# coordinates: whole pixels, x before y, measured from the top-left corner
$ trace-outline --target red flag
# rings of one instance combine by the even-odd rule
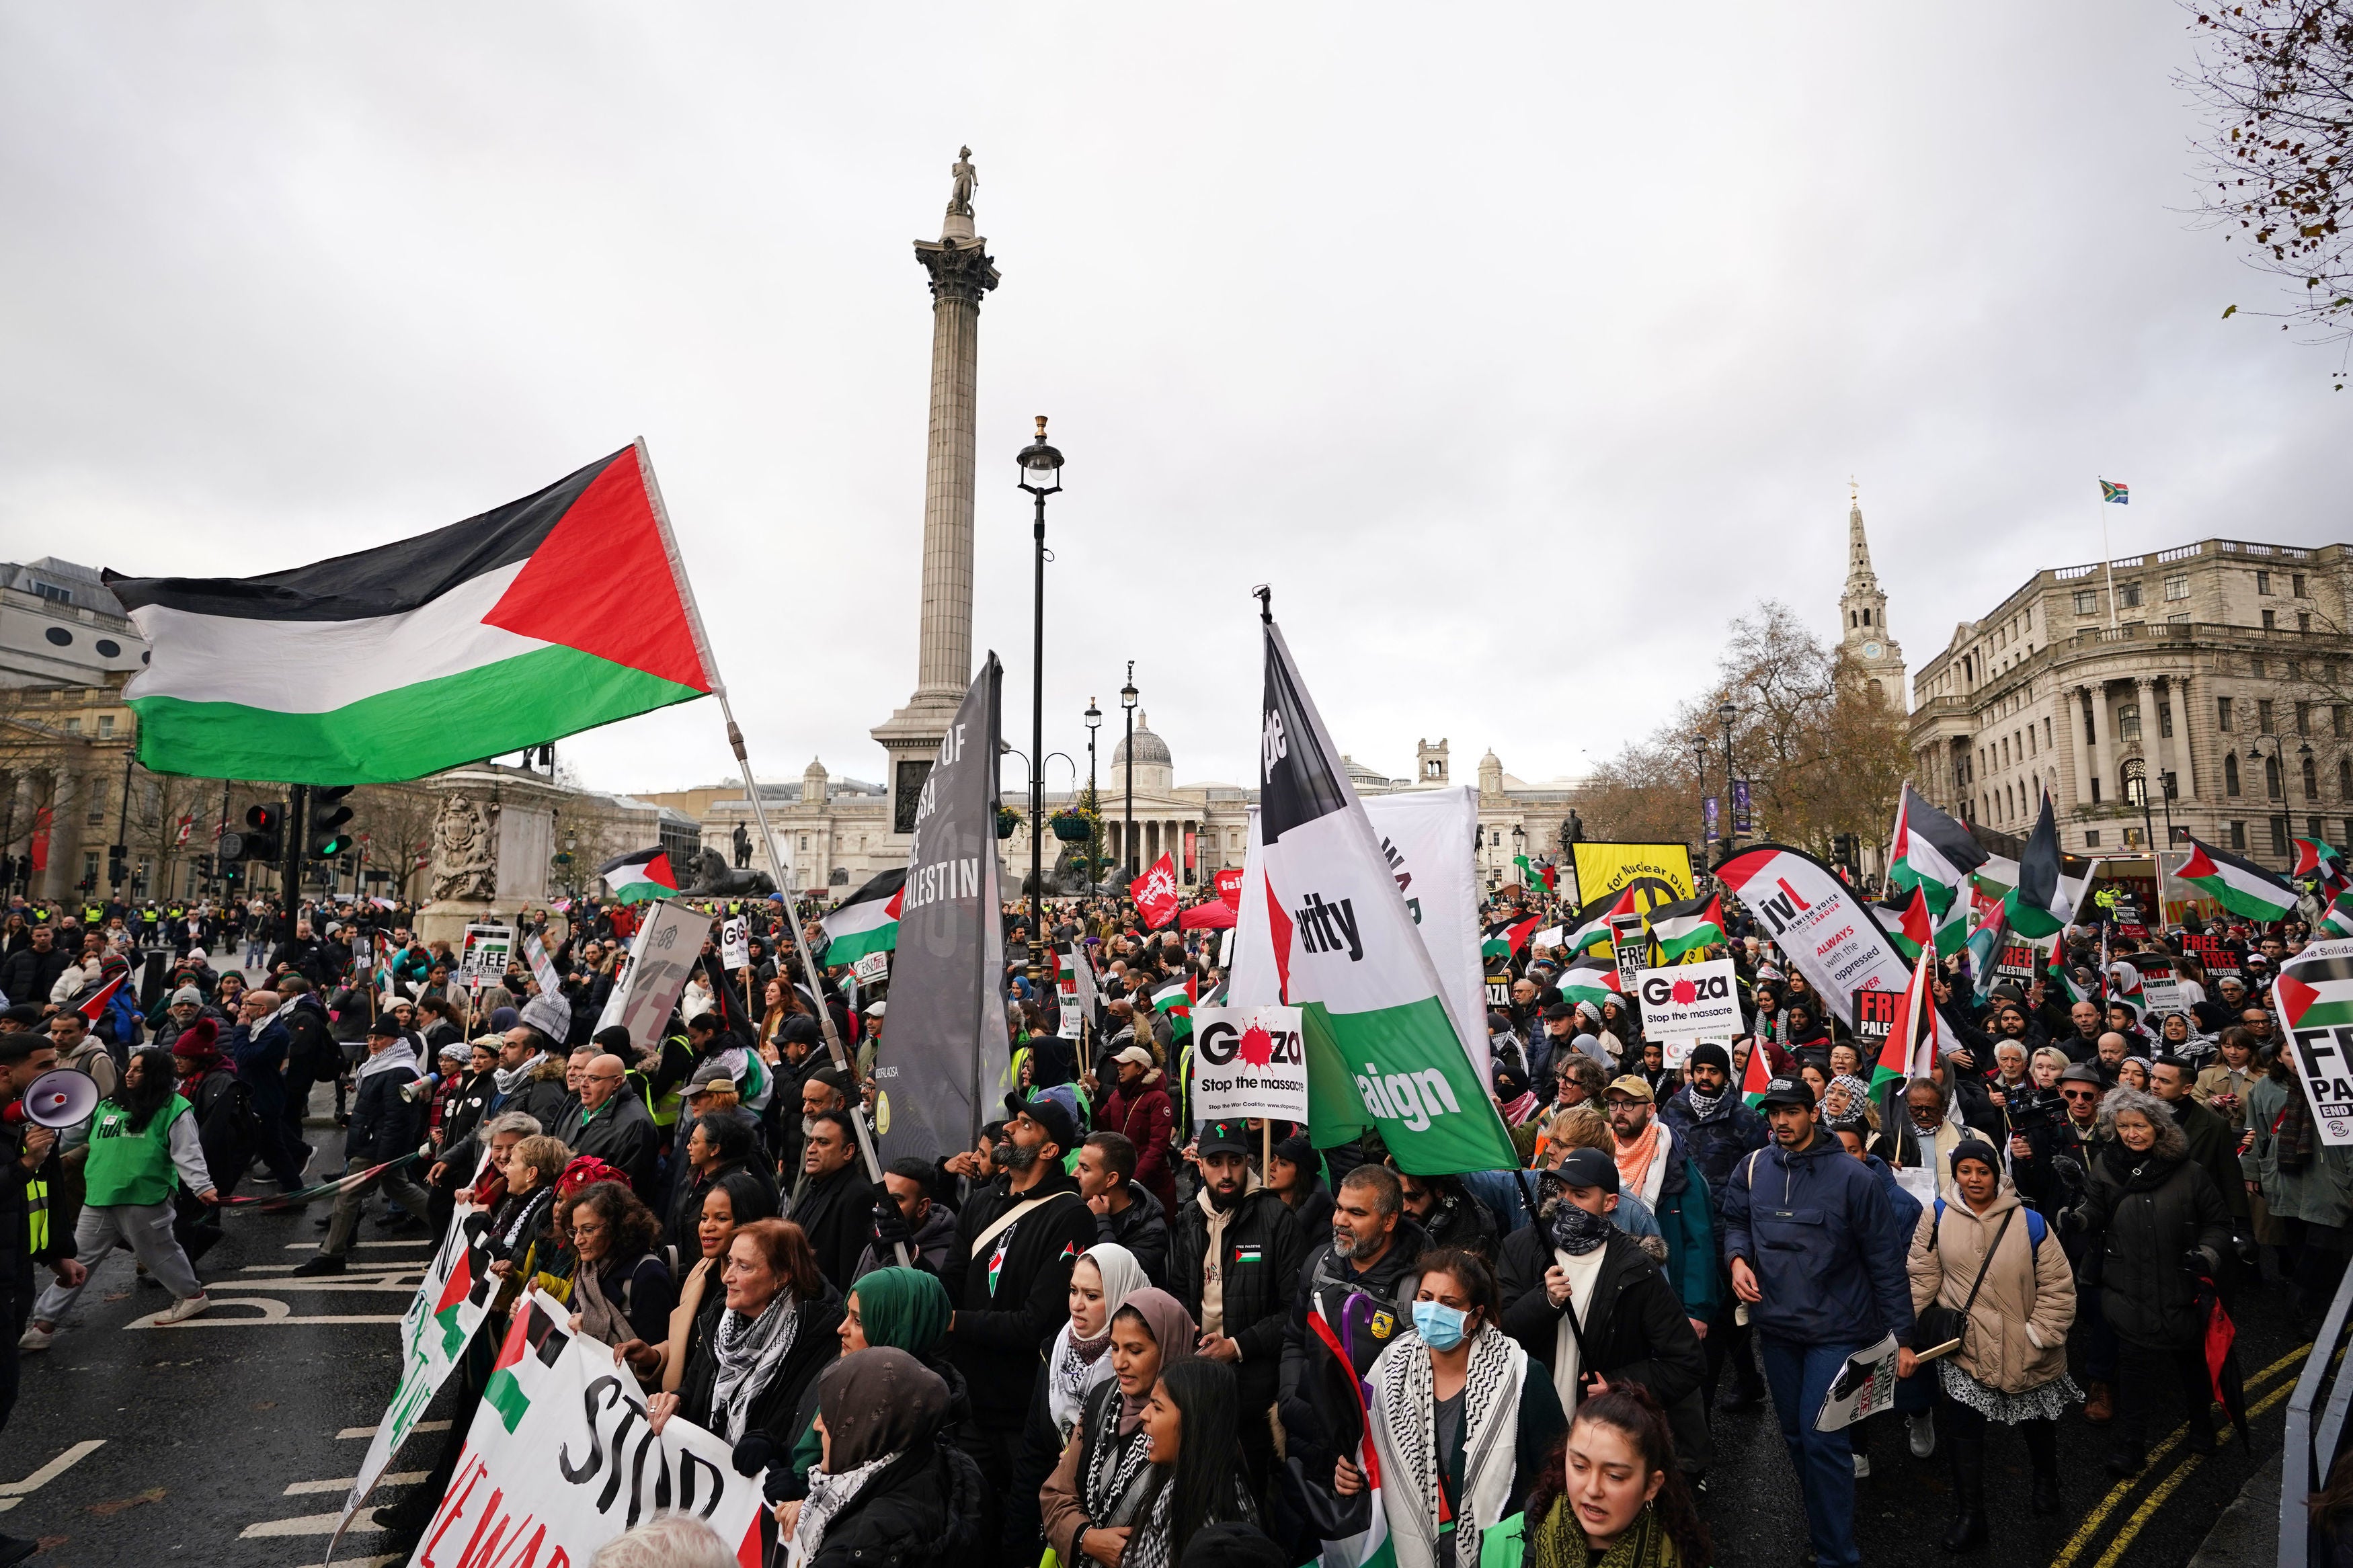
[[[1214,875],[1214,885],[1219,898],[1238,913],[1240,907],[1243,871],[1238,868],[1217,871]]]
[[[1158,930],[1176,919],[1178,908],[1176,873],[1171,855],[1165,853],[1144,874],[1130,884],[1130,891],[1146,930]]]
[[[47,870],[48,864],[53,812],[51,807],[42,806],[35,812],[29,850],[32,868],[35,871]]]

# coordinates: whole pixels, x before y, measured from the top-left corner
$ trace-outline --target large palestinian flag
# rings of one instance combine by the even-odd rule
[[[1942,917],[1950,907],[1958,889],[1989,857],[1965,825],[1928,803],[1907,784],[1903,789],[1890,847],[1888,880],[1898,891],[1926,890],[1932,914]]]
[[[2331,903],[2322,923],[2322,931],[2328,935],[2340,938],[2353,936],[2353,887],[2339,893]]]
[[[880,873],[850,895],[841,905],[823,918],[822,928],[828,940],[822,961],[828,965],[848,964],[871,952],[895,950],[906,869],[900,868]]]
[[[679,882],[665,850],[657,847],[619,856],[601,866],[598,873],[618,901],[627,904],[658,898],[679,891]]]
[[[1719,894],[1712,892],[1689,900],[1652,909],[1646,917],[1651,937],[1658,946],[1660,965],[1673,964],[1704,947],[1724,943],[1726,939]]]
[[[1180,1040],[1189,1037],[1193,1034],[1192,1011],[1198,1001],[1198,981],[1189,972],[1180,978],[1169,981],[1153,991],[1151,1000],[1154,1012],[1169,1018],[1173,1039]]]
[[[1895,889],[1872,906],[1889,939],[1908,963],[1916,959],[1921,952],[1935,942],[1936,923],[1925,887],[1915,881],[1908,895]]]
[[[1507,960],[1528,942],[1542,917],[1538,915],[1531,915],[1517,922],[1501,921],[1488,927],[1482,938],[1481,958]]]
[[[531,496],[425,535],[257,578],[104,578],[152,647],[151,663],[124,689],[138,720],[138,760],[152,772],[332,785],[411,780],[450,766],[538,744],[711,692],[716,679],[642,445],[628,447]]]
[[[1614,959],[1588,955],[1574,962],[1558,976],[1557,984],[1565,1001],[1573,1005],[1577,1002],[1589,1001],[1599,1005],[1609,1000],[1623,1000],[1622,983]]]
[[[1613,918],[1639,915],[1640,911],[1630,885],[1615,895],[1603,895],[1582,907],[1569,924],[1568,935],[1563,944],[1574,957],[1599,943],[1609,942],[1614,947],[1614,935],[1610,921]]]
[[[2353,956],[2333,956],[2306,952],[2286,958],[2274,986],[2274,997],[2287,1032],[2353,1026]],[[2322,944],[2331,953],[2342,952],[2343,943],[2332,942]]]
[[[2177,875],[2221,904],[2223,908],[2244,918],[2263,921],[2279,921],[2295,912],[2298,897],[2290,883],[2254,864],[2191,837],[2189,857]]]
[[[2042,799],[2038,816],[2018,867],[2018,881],[2005,898],[2005,921],[2010,930],[2026,938],[2038,940],[2056,934],[2073,920],[2075,893],[2063,878],[2054,810],[2047,792]]]
[[[1260,742],[1261,860],[1271,947],[1282,995],[1302,1011],[1311,1134],[1322,1148],[1377,1127],[1400,1170],[1416,1174],[1517,1168],[1520,1162],[1476,1062],[1472,1039],[1459,1030],[1444,1002],[1438,973],[1387,856],[1274,622],[1263,621],[1264,678]]]
[[[2333,897],[2349,885],[2344,858],[2335,847],[2325,843],[2296,837],[2292,840],[2298,857],[2290,875],[2296,878],[2317,877],[2324,890],[2324,897]]]

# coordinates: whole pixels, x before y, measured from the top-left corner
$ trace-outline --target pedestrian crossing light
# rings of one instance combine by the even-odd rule
[[[310,810],[308,855],[314,859],[332,859],[353,850],[357,837],[347,826],[353,816],[353,808],[343,803],[354,787],[346,785],[315,789],[312,793]]]

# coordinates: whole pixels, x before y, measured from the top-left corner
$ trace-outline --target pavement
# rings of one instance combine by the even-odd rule
[[[295,1281],[290,1270],[316,1251],[324,1204],[298,1214],[231,1213],[225,1239],[199,1268],[216,1304],[203,1316],[164,1330],[152,1321],[169,1303],[162,1289],[137,1282],[127,1252],[106,1260],[51,1351],[26,1357],[24,1392],[0,1452],[0,1532],[42,1540],[35,1568],[102,1568],[162,1562],[283,1568],[321,1563],[332,1524],[396,1377],[396,1322],[418,1280],[427,1242],[387,1239],[371,1216],[345,1276]],[[2027,1455],[2013,1433],[1995,1429],[1988,1455],[1991,1543],[1971,1561],[2004,1568],[2180,1568],[2201,1552],[2200,1568],[2256,1568],[2271,1560],[2263,1534],[2276,1506],[2284,1409],[2317,1320],[2300,1316],[2282,1286],[2242,1289],[2232,1305],[2253,1419],[2252,1447],[2229,1433],[2212,1460],[2187,1454],[2169,1390],[2160,1396],[2160,1436],[2140,1474],[2115,1483],[2101,1468],[2112,1438],[2072,1412],[2061,1424],[2063,1513],[2046,1520],[2027,1510]],[[1770,1408],[1715,1416],[1718,1462],[1701,1509],[1714,1534],[1719,1568],[1795,1568],[1808,1560],[1803,1514],[1789,1463]],[[1880,1416],[1873,1443],[1873,1476],[1858,1488],[1857,1522],[1864,1564],[1938,1563],[1952,1498],[1945,1455],[1914,1460],[1898,1417]],[[397,1500],[430,1463],[436,1436],[411,1440],[370,1505]],[[335,1561],[375,1568],[390,1562],[364,1507]],[[317,1127],[312,1174],[335,1168],[341,1135]]]

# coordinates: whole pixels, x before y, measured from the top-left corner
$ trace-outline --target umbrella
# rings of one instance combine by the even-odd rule
[[[2243,1444],[2249,1437],[2247,1406],[2242,1370],[2235,1353],[2235,1326],[2221,1301],[2219,1289],[2200,1254],[2199,1265],[2195,1268],[2197,1310],[2203,1322],[2202,1349],[2215,1398],[2222,1405]]]

